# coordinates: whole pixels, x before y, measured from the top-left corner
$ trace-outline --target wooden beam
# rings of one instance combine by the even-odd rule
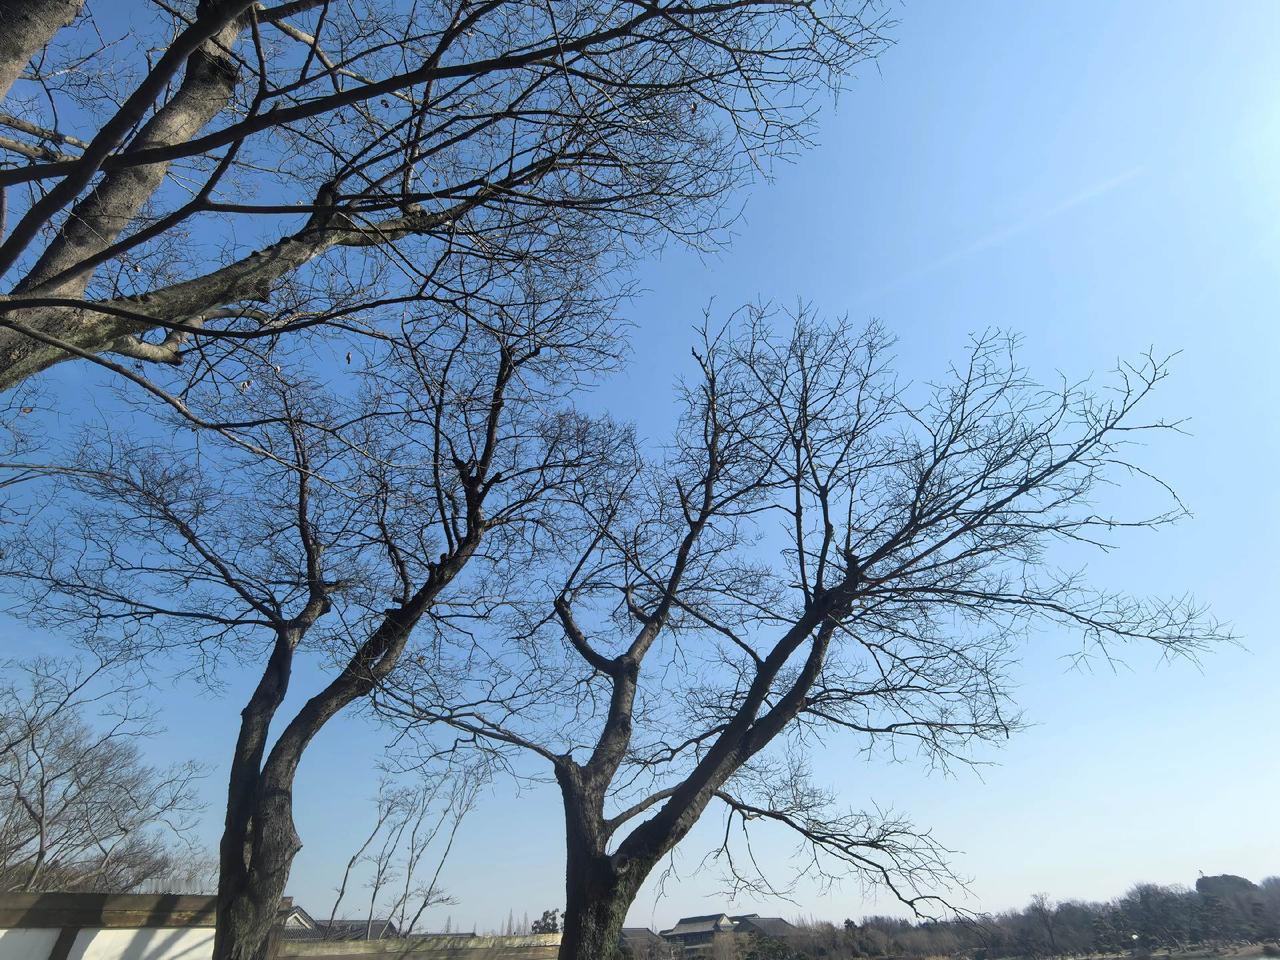
[[[215,922],[216,898],[208,895],[57,893],[40,893],[30,894],[0,893],[0,928],[68,928],[213,927]]]

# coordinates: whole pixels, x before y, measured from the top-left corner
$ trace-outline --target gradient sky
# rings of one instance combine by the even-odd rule
[[[1190,417],[1189,435],[1151,447],[1145,460],[1176,486],[1195,516],[1172,530],[1128,538],[1122,551],[1089,560],[1092,580],[1138,593],[1192,592],[1233,625],[1244,643],[1192,663],[1159,664],[1149,651],[1133,650],[1125,667],[1081,672],[1062,659],[1075,640],[1048,632],[1034,638],[1017,673],[1018,697],[1034,726],[989,757],[995,766],[943,776],[913,764],[869,764],[836,749],[816,757],[816,771],[853,804],[893,807],[931,828],[972,882],[963,906],[990,911],[1020,905],[1037,890],[1056,898],[1109,898],[1137,880],[1192,883],[1198,873],[1280,874],[1280,757],[1275,736],[1280,661],[1269,604],[1280,585],[1280,452],[1277,299],[1280,270],[1280,3],[921,1],[900,5],[894,45],[822,119],[819,146],[751,191],[730,252],[706,259],[675,248],[638,269],[645,292],[626,311],[638,326],[630,371],[603,390],[598,400],[660,442],[672,424],[665,390],[687,363],[691,327],[708,301],[721,311],[756,298],[811,301],[826,312],[880,318],[897,336],[901,370],[918,379],[940,370],[973,331],[998,326],[1025,334],[1024,361],[1041,377],[1102,371],[1144,350],[1183,351],[1154,405],[1167,418]],[[562,817],[553,787],[516,793],[499,782],[462,828],[444,882],[458,903],[434,912],[427,925],[485,929],[562,904]],[[373,763],[383,750],[386,732],[354,719],[323,732],[299,773],[297,821],[304,844],[288,891],[313,912],[328,914],[333,885],[372,812]],[[216,845],[221,790],[245,683],[233,674],[224,698],[179,684],[160,691],[169,729],[153,750],[156,761],[195,756],[211,764],[205,837]],[[712,813],[687,841],[661,899],[652,883],[639,895],[630,922],[663,927],[680,915],[728,909],[717,872],[697,865],[721,819]],[[826,892],[801,884],[793,902],[737,901],[735,911],[839,919],[895,909],[854,883]],[[792,847],[782,840],[758,847],[761,857],[784,866]],[[33,638],[11,625],[6,646],[15,651]]]

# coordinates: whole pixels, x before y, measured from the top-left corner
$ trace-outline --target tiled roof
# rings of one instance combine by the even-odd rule
[[[681,918],[673,928],[662,932],[663,937],[677,937],[688,935],[733,930],[733,921],[727,914],[719,913],[716,914]]]
[[[286,927],[305,929],[312,929],[318,926],[316,922],[301,906],[294,904],[290,908],[283,922]]]
[[[296,940],[338,940],[343,941],[373,939],[380,939],[397,936],[398,932],[390,919],[375,919],[371,922],[366,919],[339,919],[332,921],[316,921],[316,926],[312,929],[293,927],[285,927],[282,931],[282,935],[285,939]]]
[[[776,917],[763,917],[754,914],[746,916],[733,918],[738,924],[738,929],[743,932],[752,932],[768,937],[779,939],[789,937],[797,932],[795,926],[784,919]]]
[[[624,944],[636,943],[661,942],[662,938],[656,933],[648,928],[624,927],[621,932],[621,938]]]

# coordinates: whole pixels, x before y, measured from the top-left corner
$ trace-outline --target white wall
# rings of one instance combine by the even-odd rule
[[[26,928],[22,929],[0,929],[0,960],[45,960],[59,935],[58,929]]]
[[[210,927],[195,928],[87,929],[80,931],[67,960],[209,960],[212,955],[214,930]],[[0,960],[46,960],[59,934],[58,929],[0,929]]]

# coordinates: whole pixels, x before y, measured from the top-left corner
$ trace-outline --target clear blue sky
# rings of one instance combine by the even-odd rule
[[[1025,333],[1024,360],[1041,375],[1101,371],[1149,347],[1183,351],[1157,405],[1168,417],[1189,416],[1191,436],[1159,445],[1146,460],[1176,485],[1195,515],[1174,530],[1133,538],[1119,554],[1090,561],[1092,579],[1139,593],[1191,590],[1235,626],[1245,645],[1190,664],[1159,665],[1147,652],[1133,651],[1127,669],[1077,673],[1059,658],[1074,641],[1047,633],[1034,639],[1018,672],[1019,698],[1035,727],[1010,741],[983,773],[939,777],[913,765],[869,765],[836,750],[818,757],[817,770],[853,803],[890,805],[932,828],[973,882],[966,907],[994,910],[1021,904],[1036,890],[1058,897],[1108,898],[1136,880],[1192,883],[1198,873],[1280,874],[1280,755],[1276,741],[1280,656],[1269,605],[1280,582],[1280,449],[1277,302],[1280,291],[1280,3],[936,2],[902,4],[894,45],[821,120],[820,146],[752,191],[730,253],[706,260],[675,248],[638,271],[647,292],[628,309],[638,326],[631,372],[604,390],[600,400],[660,441],[670,426],[671,409],[657,401],[687,362],[690,326],[709,299],[725,309],[754,298],[809,299],[828,311],[882,319],[897,335],[902,368],[925,377],[955,355],[969,332],[996,325]],[[496,928],[510,911],[535,915],[563,900],[559,799],[550,787],[516,794],[499,784],[463,828],[445,882],[459,903],[436,912],[430,926]],[[371,811],[372,767],[385,735],[358,720],[324,732],[299,775],[297,820],[304,843],[289,891],[312,911],[327,912],[333,886]],[[157,745],[156,758],[195,756],[212,763],[207,837],[215,843],[225,766],[244,689],[234,683],[223,700],[182,685],[163,695],[170,730]],[[725,908],[715,871],[696,872],[717,820],[695,831],[662,900],[646,886],[630,921],[661,926],[679,916]],[[893,910],[853,884],[824,894],[801,885],[795,903],[738,901],[742,911],[841,918]],[[782,865],[790,845],[765,843],[758,853]]]

